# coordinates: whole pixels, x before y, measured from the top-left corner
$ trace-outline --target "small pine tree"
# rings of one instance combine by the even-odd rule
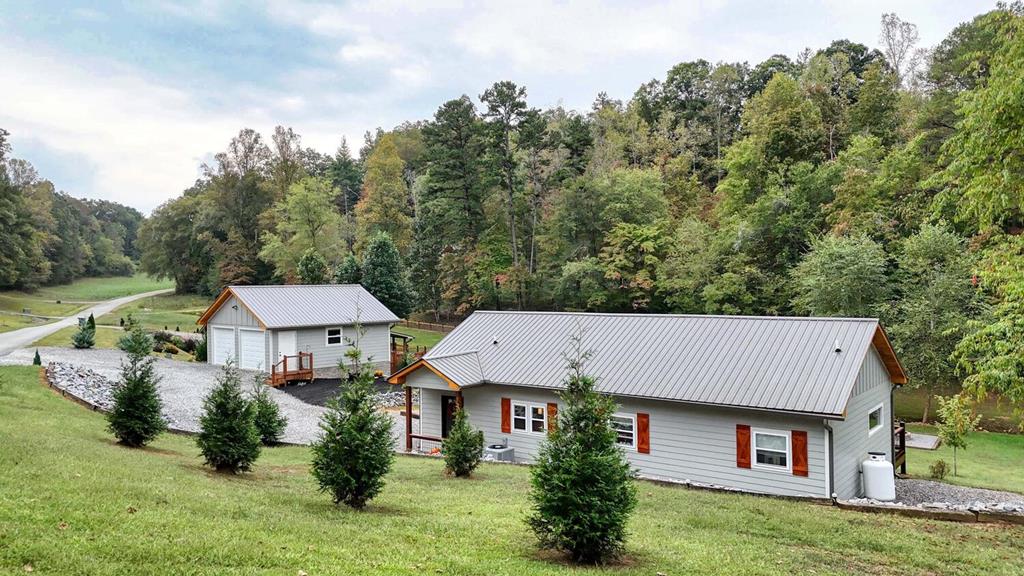
[[[107,415],[109,429],[122,445],[140,447],[146,445],[167,428],[161,414],[162,405],[157,390],[159,378],[154,372],[154,359],[148,355],[153,345],[152,338],[139,327],[135,327],[119,340],[119,347],[127,352],[127,362],[122,362],[120,380],[113,393],[114,406],[111,412]]]
[[[278,405],[270,396],[265,383],[267,374],[261,373],[255,376],[253,380],[253,391],[252,400],[254,408],[254,421],[260,435],[261,443],[266,446],[276,445],[280,440],[287,425],[287,418],[281,415]]]
[[[215,387],[204,400],[204,412],[200,420],[201,429],[196,441],[202,453],[206,464],[220,471],[234,473],[250,470],[252,465],[260,454],[260,434],[255,424],[253,404],[244,397],[241,389],[239,371],[230,361],[224,367]]]
[[[41,366],[41,357],[38,350],[36,348],[33,360],[33,365],[40,366]]]
[[[362,275],[360,265],[354,254],[349,254],[336,268],[334,274],[334,279],[337,284],[360,284]]]
[[[953,475],[957,477],[957,455],[958,449],[967,449],[967,436],[975,430],[981,419],[980,415],[972,416],[973,408],[971,401],[965,394],[961,393],[948,397],[937,397],[939,403],[938,414],[941,421],[939,425],[939,437],[944,443],[953,448]]]
[[[94,334],[96,330],[96,324],[94,316],[91,312],[90,315],[87,320],[86,324],[90,331],[91,330]]]
[[[194,360],[197,362],[206,362],[208,354],[208,346],[207,333],[205,327],[201,332],[202,338],[197,342],[194,354]]]
[[[618,556],[624,547],[627,521],[636,504],[636,491],[630,466],[617,442],[617,436],[610,419],[616,408],[612,399],[595,391],[595,379],[585,374],[583,366],[589,355],[582,350],[582,334],[573,336],[573,356],[569,358],[569,374],[565,389],[560,396],[563,403],[556,425],[542,444],[536,464],[531,471],[531,496],[533,510],[528,522],[543,548],[565,551],[575,563],[599,564]]]
[[[89,329],[87,321],[80,327],[78,331],[73,334],[72,339],[73,346],[77,349],[91,349],[95,344],[95,329]]]
[[[483,454],[484,435],[482,431],[474,430],[470,425],[468,416],[464,409],[457,409],[454,415],[452,425],[447,438],[443,441],[442,450],[447,472],[457,477],[469,477],[479,464]]]
[[[372,366],[362,362],[357,339],[345,354],[350,363],[349,372],[353,375],[338,397],[328,402],[328,410],[320,419],[321,436],[312,444],[313,460],[311,470],[319,485],[321,491],[330,492],[335,504],[342,503],[360,510],[383,489],[385,477],[392,467],[394,456],[391,418],[378,407],[372,387],[374,376]],[[357,324],[357,333],[361,330]]]
[[[328,266],[322,255],[321,255],[313,248],[309,248],[305,252],[297,264],[297,272],[302,284],[311,285],[323,284],[327,282],[328,276]]]

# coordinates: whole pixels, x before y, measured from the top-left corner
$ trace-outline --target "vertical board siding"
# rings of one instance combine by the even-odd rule
[[[827,492],[825,473],[825,437],[821,419],[788,415],[625,398],[619,397],[620,412],[649,414],[649,454],[627,449],[627,457],[641,476],[719,485],[748,491],[783,495],[825,497]],[[517,460],[532,461],[545,434],[519,432],[501,433],[501,397],[541,405],[557,401],[554,391],[524,387],[485,385],[463,389],[465,408],[473,426],[484,431],[486,444],[505,442],[514,449]],[[736,424],[789,432],[795,429],[807,431],[808,475],[802,478],[784,470],[743,469],[736,466]],[[425,434],[440,434],[440,396],[443,392],[436,390],[422,390],[421,427]]]
[[[836,495],[843,500],[863,495],[860,467],[870,451],[885,452],[888,460],[892,460],[891,447],[890,395],[891,384],[889,375],[875,349],[871,347],[863,363],[847,407],[846,420],[831,423],[834,433],[833,439],[834,481]],[[879,404],[883,404],[882,415],[882,428],[869,437],[868,428],[868,413]]]
[[[243,305],[233,296],[230,296],[208,321],[208,324],[226,326],[236,326],[257,328],[261,327],[258,320],[251,314],[247,308]],[[237,306],[237,310],[232,307]]]

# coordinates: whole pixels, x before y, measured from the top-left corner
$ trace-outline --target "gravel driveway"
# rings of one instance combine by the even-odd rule
[[[896,501],[907,505],[914,506],[930,503],[943,503],[969,505],[977,503],[1013,503],[1024,507],[1024,495],[987,489],[964,487],[941,482],[919,479],[896,479]]]
[[[158,388],[164,407],[164,413],[172,427],[189,431],[198,431],[203,399],[213,387],[221,368],[203,363],[196,363],[156,358],[156,372],[161,378]],[[288,425],[283,438],[285,442],[308,444],[319,436],[318,422],[324,408],[303,402],[294,396],[270,387],[270,394],[288,420]],[[44,365],[50,362],[63,362],[89,369],[113,381],[118,380],[123,352],[119,350],[100,349],[80,350],[71,348],[43,347],[38,349]],[[26,365],[31,364],[35,349],[17,349],[8,355],[0,357],[0,364]],[[243,371],[243,389],[250,391],[254,372]],[[396,433],[400,429],[398,419],[393,417]]]

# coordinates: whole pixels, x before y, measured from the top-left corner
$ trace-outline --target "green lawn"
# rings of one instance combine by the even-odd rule
[[[95,339],[94,349],[111,349],[116,348],[119,340],[125,333],[119,326],[110,326],[98,324]],[[30,346],[39,347],[72,347],[71,337],[79,329],[76,327],[67,327],[56,332],[35,342]],[[177,354],[171,355],[171,359],[183,361],[193,361],[194,357],[189,353],[182,351]],[[154,356],[167,357],[162,353],[154,353]],[[44,364],[47,359],[43,358]]]
[[[309,451],[301,446],[266,449],[253,473],[231,478],[204,469],[190,437],[165,435],[147,450],[131,450],[114,445],[101,417],[41,387],[35,368],[0,368],[0,568],[0,573],[22,573],[27,565],[40,574],[396,574],[507,574],[519,576],[560,573],[643,575],[719,574],[744,575],[872,573],[910,575],[964,574],[1013,575],[1024,573],[1024,527],[950,523],[847,512],[821,505],[639,484],[639,508],[631,521],[627,558],[611,570],[570,569],[555,556],[538,553],[523,520],[528,511],[528,468],[484,464],[473,480],[446,479],[439,460],[399,456],[383,494],[361,513],[333,506],[327,496],[318,492],[308,472]]]
[[[437,344],[445,335],[444,333],[407,327],[399,324],[392,329],[393,332],[413,336],[414,340],[410,342],[410,346],[424,346],[431,348]]]
[[[42,287],[31,295],[47,299],[91,302],[107,300],[128,295],[175,287],[172,280],[157,280],[140,273],[129,277],[114,277],[84,278],[67,285]]]
[[[196,321],[212,302],[208,297],[194,295],[166,294],[135,301],[97,319],[98,324],[119,325],[122,318],[126,319],[129,314],[142,323],[143,327],[150,330],[174,330],[178,328],[186,332],[192,332],[197,328]]]
[[[1024,493],[1024,435],[989,432],[974,432],[969,437],[967,450],[958,450],[958,476],[952,476],[952,468],[944,480],[950,483]],[[929,478],[929,464],[939,459],[944,459],[951,467],[953,462],[953,450],[941,444],[935,451],[908,449],[908,473],[918,477]],[[932,426],[916,425],[908,425],[909,431],[937,435],[936,428]]]
[[[1014,415],[1011,407],[1006,402],[999,402],[994,398],[990,398],[979,404],[978,411],[983,416],[981,425],[985,430],[1010,432],[1019,431],[1020,419]],[[928,394],[935,394],[922,389],[899,389],[894,396],[894,407],[897,418],[901,418],[909,422],[920,422],[922,417]],[[937,403],[933,397],[930,412],[930,420],[934,419]],[[957,393],[960,389],[953,388],[941,391],[941,395],[951,395]]]
[[[0,312],[0,333],[27,327],[41,324],[47,322],[47,320],[30,316],[25,316],[16,314],[12,314]]]

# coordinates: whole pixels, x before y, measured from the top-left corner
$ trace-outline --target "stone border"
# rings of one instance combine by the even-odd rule
[[[886,513],[906,517],[970,523],[1006,523],[1020,525],[1024,525],[1024,514],[1018,514],[984,511],[931,509],[912,506],[856,504],[841,500],[835,500],[834,505],[841,509],[869,513]]]

